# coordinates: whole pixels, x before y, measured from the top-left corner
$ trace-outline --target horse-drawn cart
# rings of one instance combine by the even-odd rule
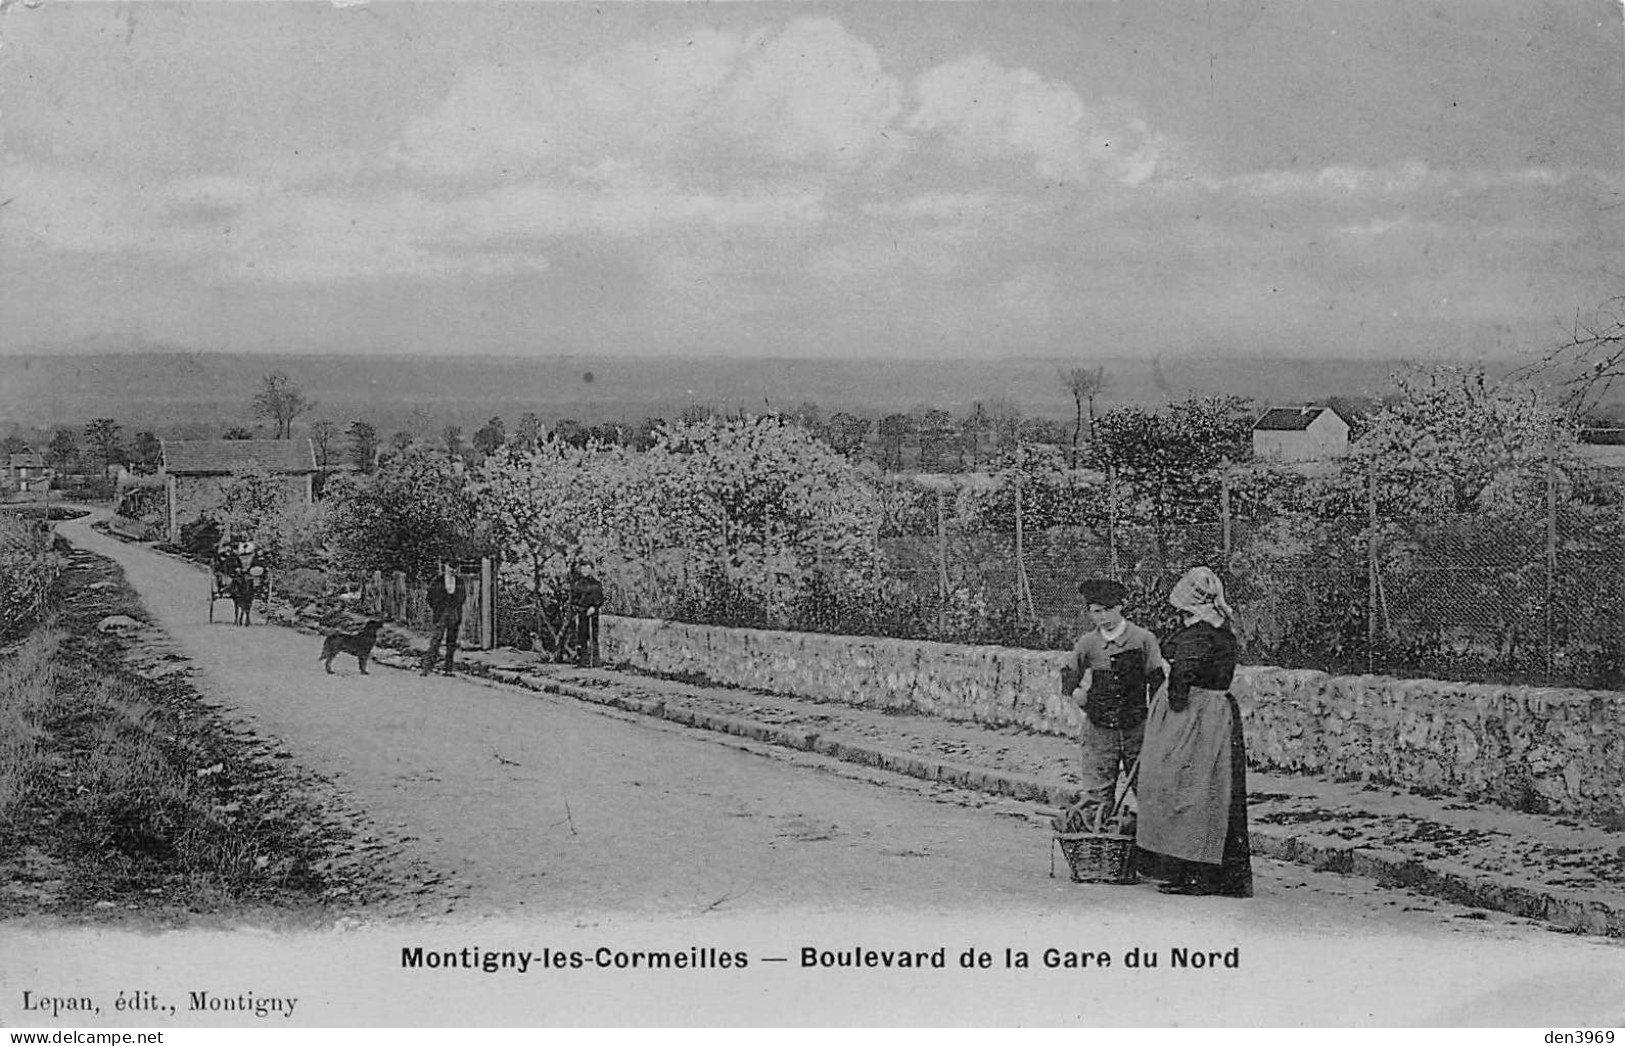
[[[211,564],[208,620],[213,623],[215,616],[215,603],[220,600],[230,601],[234,608],[234,622],[247,625],[252,605],[256,600],[264,606],[268,601],[271,588],[271,573],[262,563],[256,563],[257,550],[253,542],[223,543],[217,548]]]

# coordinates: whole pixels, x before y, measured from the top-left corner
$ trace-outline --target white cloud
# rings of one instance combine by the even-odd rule
[[[946,221],[981,221],[996,217],[1029,213],[1036,209],[1029,200],[1004,194],[945,192],[931,192],[918,194],[901,200],[873,201],[862,206],[863,213],[879,218],[901,218]]]
[[[586,235],[629,237],[666,234],[676,231],[788,231],[816,226],[824,217],[822,196],[815,192],[760,190],[724,195],[684,191],[638,178],[595,188],[562,187],[539,181],[494,189],[475,197],[429,207],[437,217],[437,233],[452,239],[498,241],[511,238]]]
[[[1211,190],[1231,189],[1262,197],[1302,196],[1335,199],[1403,196],[1423,192],[1487,192],[1500,189],[1547,188],[1563,185],[1574,176],[1570,173],[1538,168],[1501,171],[1479,170],[1436,170],[1418,159],[1376,167],[1333,165],[1314,171],[1284,170],[1257,172],[1220,180],[1207,179],[1200,184]]]
[[[0,180],[9,199],[0,240],[13,248],[77,254],[142,254],[198,269],[211,278],[287,281],[500,274],[548,269],[545,241],[568,236],[606,236],[619,239],[689,235],[796,234],[819,225],[825,217],[823,196],[815,191],[760,186],[728,194],[697,192],[611,172],[591,186],[534,182],[495,188],[475,195],[435,197],[414,190],[344,195],[295,193],[275,183],[219,177],[195,177],[147,185],[132,185],[71,171],[13,167]]]
[[[1402,215],[1391,219],[1375,219],[1366,223],[1341,227],[1339,231],[1342,235],[1358,238],[1375,238],[1410,225],[1408,216]]]
[[[511,250],[480,250],[474,246],[449,243],[440,233],[445,221],[442,208],[414,193],[397,193],[369,200],[328,197],[280,197],[239,216],[208,269],[215,278],[283,283],[461,275],[497,275],[523,271],[545,271],[549,263],[543,254]]]
[[[935,67],[920,77],[914,88],[916,107],[906,124],[912,131],[943,136],[965,162],[976,163],[1016,156],[1032,163],[1042,178],[1085,184],[1100,178],[1128,185],[1140,185],[1156,174],[1165,144],[1144,122],[1121,110],[1121,104],[1088,106],[1069,84],[1046,79],[1027,69],[1007,69],[982,56],[970,56]]]
[[[469,71],[435,111],[409,125],[392,155],[409,168],[436,175],[499,177],[518,171],[558,173],[606,162],[633,162],[652,171],[709,167],[726,174],[786,163],[839,170],[863,165],[893,148],[881,132],[896,119],[902,87],[883,71],[875,50],[830,19],[794,19],[777,33],[742,34],[711,31],[623,46],[572,66],[490,67]]]
[[[763,139],[775,157],[793,162],[825,164],[849,170],[890,153],[899,144],[885,135],[901,111],[902,86],[882,69],[878,54],[866,43],[846,32],[838,22],[828,19],[796,19],[779,35],[762,40],[724,91],[713,118],[733,132]]]

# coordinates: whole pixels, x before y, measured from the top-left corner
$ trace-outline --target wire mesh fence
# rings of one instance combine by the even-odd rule
[[[1087,577],[1112,577],[1129,587],[1128,616],[1158,631],[1176,624],[1165,597],[1180,574],[1196,563],[1212,566],[1225,580],[1248,662],[1343,672],[1369,672],[1457,679],[1623,688],[1625,675],[1625,481],[1617,471],[1584,476],[1536,509],[1422,514],[1365,506],[1329,516],[1309,511],[1231,514],[1228,499],[1215,499],[1209,520],[1156,526],[1120,523],[1113,513],[1072,513],[1104,521],[1092,526],[987,529],[986,520],[953,519],[944,499],[923,499],[924,515],[877,535],[878,556],[857,587],[816,562],[786,569],[774,579],[730,575],[713,549],[667,551],[661,560],[605,564],[612,611],[710,624],[883,635],[961,643],[1064,649],[1087,624],[1078,588]],[[1099,489],[1079,488],[1077,498],[1100,497]]]

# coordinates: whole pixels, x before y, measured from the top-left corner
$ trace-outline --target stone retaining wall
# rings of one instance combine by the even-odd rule
[[[1610,817],[1625,815],[1625,693],[1458,683],[1247,666],[1240,669],[1233,689],[1245,717],[1250,761],[1262,769],[1309,772],[1341,779],[1369,779],[1415,789],[1492,801],[1519,809]],[[604,616],[603,657],[659,674],[700,676],[722,684],[872,708],[891,709],[1076,736],[1082,715],[1059,691],[1064,653],[862,637],[699,626],[657,620]]]

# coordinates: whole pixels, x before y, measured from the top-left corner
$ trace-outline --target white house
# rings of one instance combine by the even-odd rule
[[[1252,434],[1255,458],[1285,461],[1316,461],[1343,456],[1348,452],[1350,428],[1346,420],[1330,407],[1318,406],[1270,408],[1254,423]]]

